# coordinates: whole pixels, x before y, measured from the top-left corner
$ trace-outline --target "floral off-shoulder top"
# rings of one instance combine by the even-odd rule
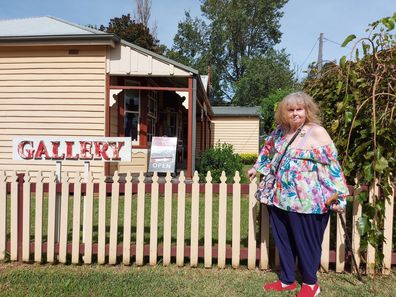
[[[340,206],[345,208],[348,190],[343,173],[337,158],[337,151],[333,141],[330,144],[312,148],[298,146],[296,147],[289,146],[280,164],[276,177],[276,189],[273,201],[273,205],[283,210],[308,214],[319,214],[326,213],[328,209],[324,202],[337,191]],[[270,172],[275,173],[276,167],[288,143],[284,129],[278,127],[267,138],[263,147],[254,166],[256,170],[265,175]],[[302,135],[304,138],[309,137],[309,129],[306,135]],[[297,142],[299,137],[294,141]]]

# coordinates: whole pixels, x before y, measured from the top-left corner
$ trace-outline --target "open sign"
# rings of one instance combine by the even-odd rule
[[[149,167],[148,172],[173,172],[175,169],[176,151],[177,137],[153,137],[152,140],[151,150],[149,163]]]

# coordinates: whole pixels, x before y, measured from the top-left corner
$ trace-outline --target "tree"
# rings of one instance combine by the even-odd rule
[[[292,71],[290,71],[290,66],[287,54],[283,51],[278,52],[271,49],[264,56],[247,59],[242,63],[245,69],[245,74],[235,84],[235,94],[233,100],[233,104],[247,106],[257,106],[274,91],[285,88],[289,89],[296,84]]]
[[[178,23],[178,31],[173,40],[174,44],[171,50],[167,52],[167,56],[171,58],[176,59],[180,62],[194,66],[198,70],[206,70],[208,58],[205,54],[209,51],[209,40],[207,34],[209,29],[205,22],[197,18],[193,19],[187,10],[185,13],[185,21]]]
[[[130,14],[120,16],[111,19],[107,27],[101,25],[99,29],[106,32],[117,34],[120,38],[154,52],[162,54],[164,50],[164,46],[160,45],[158,40],[153,37],[150,33],[150,30],[143,24],[137,22],[131,18]]]
[[[151,16],[151,1],[149,0],[135,0],[136,6],[136,10],[134,14],[135,19],[140,23],[141,23],[148,28],[149,26],[149,20]]]
[[[172,54],[177,53],[174,58],[189,61],[191,66],[201,71],[204,66],[211,65],[211,80],[214,87],[218,87],[215,95],[217,100],[225,99],[232,102],[235,92],[237,82],[246,75],[247,67],[251,59],[263,58],[267,52],[280,42],[279,19],[283,14],[280,10],[288,0],[201,0],[201,10],[206,21],[197,18],[193,19],[187,12],[185,20],[179,23],[178,29],[172,49]]]
[[[173,40],[174,44],[171,50],[169,50],[166,54],[169,58],[177,61],[183,64],[188,65],[197,70],[201,73],[206,74],[208,71],[208,66],[210,66],[210,76],[212,93],[210,97],[212,105],[218,105],[222,103],[221,99],[223,95],[219,84],[220,80],[218,76],[218,72],[215,65],[210,65],[208,61],[210,60],[209,43],[209,37],[207,33],[209,30],[208,26],[204,21],[197,18],[192,18],[189,12],[185,11],[185,21],[178,23],[178,31]]]

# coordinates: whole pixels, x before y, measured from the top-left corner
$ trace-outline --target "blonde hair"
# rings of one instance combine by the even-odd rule
[[[315,123],[320,125],[321,123],[318,106],[312,97],[304,92],[299,92],[291,93],[285,97],[280,101],[275,114],[275,120],[277,124],[287,129],[291,128],[290,127],[287,109],[290,107],[303,106],[306,112],[306,119],[305,124],[310,123]]]

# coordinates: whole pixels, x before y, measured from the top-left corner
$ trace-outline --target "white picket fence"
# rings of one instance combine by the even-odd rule
[[[240,185],[240,173],[236,172],[233,185],[226,185],[226,177],[223,172],[220,184],[212,184],[212,178],[209,171],[205,181],[200,184],[197,172],[191,180],[186,180],[182,171],[176,182],[167,173],[164,183],[159,183],[159,177],[155,173],[149,183],[142,172],[137,178],[130,175],[121,176],[116,172],[109,183],[109,178],[103,175],[97,177],[89,176],[85,183],[80,172],[64,172],[60,184],[56,180],[55,172],[26,172],[19,180],[16,172],[0,171],[0,261],[8,257],[12,261],[38,262],[83,263],[115,264],[121,262],[126,265],[135,264],[139,266],[145,264],[156,265],[161,258],[163,265],[168,265],[174,260],[178,266],[184,266],[187,258],[191,267],[197,267],[199,260],[203,261],[205,267],[225,268],[229,259],[233,268],[241,267],[241,260],[246,260],[248,269],[266,269],[279,265],[279,256],[272,248],[267,207],[260,207],[253,196],[258,186],[254,181],[248,185]],[[338,216],[332,216],[324,236],[321,269],[327,271],[331,262],[335,264],[335,271],[340,272],[345,271],[346,261],[350,258],[345,248],[344,233]],[[368,273],[374,273],[375,250],[370,246],[364,254],[359,251],[360,238],[356,228],[356,221],[361,215],[361,206],[356,200],[348,206],[353,208],[351,217],[344,216],[351,227],[352,247],[359,265]],[[386,240],[383,245],[384,257],[383,274],[389,273],[392,263],[392,239],[394,200],[394,193],[386,204],[386,220],[384,228]],[[123,204],[122,240],[118,238],[120,210],[121,200]],[[163,199],[163,220],[159,221],[159,199]],[[241,210],[241,202],[248,203],[248,210],[243,214]],[[213,239],[213,227],[215,223],[218,227],[217,240]],[[232,239],[227,241],[227,227],[232,229]],[[247,246],[241,239],[241,233],[247,233]],[[336,224],[336,232],[331,236],[330,224]],[[172,202],[176,199],[176,214],[172,214]],[[217,217],[213,217],[214,199],[216,203]],[[186,200],[190,199],[191,210],[186,210]],[[190,235],[186,233],[187,214],[188,216]],[[330,250],[330,241],[336,241],[334,250]],[[160,225],[163,229],[163,237],[159,237],[158,232]],[[131,241],[131,232],[136,232],[134,242]],[[93,227],[97,228],[97,239],[93,235]],[[242,222],[247,226],[247,230],[241,230]],[[188,245],[185,240],[187,234],[191,239]],[[149,214],[144,203],[150,203]],[[370,189],[371,196],[379,189]],[[176,239],[171,236],[176,227]],[[132,221],[132,213],[135,213],[136,221]],[[110,207],[106,207],[106,202],[110,199]],[[203,245],[199,233],[203,234]],[[48,205],[46,215],[44,204]],[[43,238],[45,227],[47,236]],[[176,221],[171,219],[176,215]]]

